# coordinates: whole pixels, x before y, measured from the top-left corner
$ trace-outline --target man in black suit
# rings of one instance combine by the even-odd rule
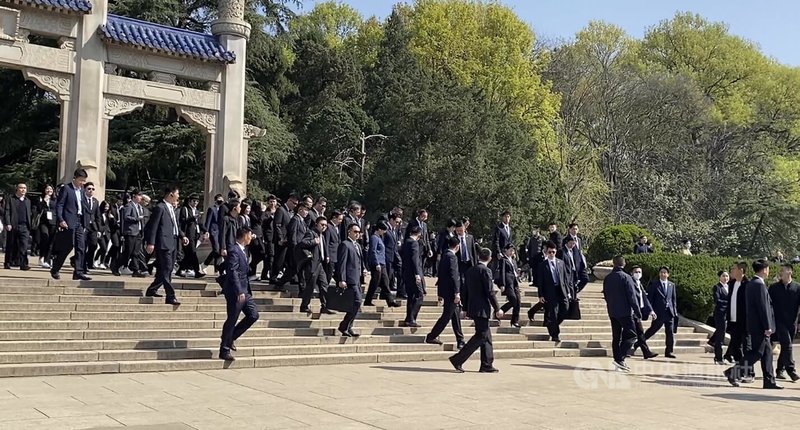
[[[568,228],[567,236],[566,234],[561,245],[564,246],[567,244],[568,240],[572,239],[575,243],[575,247],[578,247],[578,252],[582,252],[582,242],[578,235],[579,231],[579,227],[577,223],[571,223]]]
[[[553,222],[552,222],[548,225],[549,237],[549,241],[550,241],[558,245],[562,244],[562,237],[559,231],[558,230],[557,224]]]
[[[292,279],[284,276],[279,282],[278,276],[284,269],[288,273],[287,261],[288,243],[288,233],[287,229],[294,209],[298,202],[298,197],[294,194],[290,194],[285,204],[277,206],[273,222],[274,233],[273,244],[274,242],[275,255],[270,276],[270,283],[276,284],[281,286]]]
[[[643,235],[638,238],[638,242],[635,244],[633,252],[635,254],[650,253],[654,252],[651,246],[647,244],[647,237]]]
[[[415,321],[420,310],[424,296],[423,287],[423,274],[420,244],[419,243],[422,232],[420,226],[415,226],[410,228],[401,250],[403,278],[406,290],[408,296],[406,318],[401,325],[407,327],[418,328],[421,326]]]
[[[780,281],[771,285],[768,291],[772,303],[775,320],[775,333],[780,346],[780,354],[778,358],[776,379],[786,379],[785,371],[794,383],[800,379],[796,372],[793,356],[793,342],[797,329],[798,312],[800,312],[800,286],[792,280],[793,268],[792,264],[782,264],[780,270]]]
[[[625,265],[625,258],[617,255],[613,260],[614,267],[611,273],[603,281],[603,296],[606,302],[612,329],[612,339],[613,363],[618,370],[629,371],[630,369],[625,362],[625,356],[631,349],[637,337],[634,325],[635,318],[642,319],[641,309],[636,298],[634,280],[623,269]]]
[[[327,218],[322,215],[318,215],[315,220],[315,226],[307,232],[303,239],[298,245],[302,249],[311,253],[310,261],[302,265],[304,272],[303,278],[305,279],[306,283],[303,291],[300,312],[311,313],[309,306],[315,289],[315,286],[319,291],[319,299],[321,307],[321,314],[333,314],[335,313],[327,308],[327,303],[328,281],[325,269],[328,259],[329,248],[325,237],[325,233],[328,229]]]
[[[335,277],[338,287],[344,289],[351,288],[354,292],[354,306],[352,311],[346,313],[338,328],[339,331],[343,337],[357,337],[361,336],[352,330],[353,323],[360,309],[362,297],[361,292],[361,285],[360,281],[365,272],[362,249],[357,242],[359,236],[362,232],[358,224],[353,223],[348,227],[347,234],[347,238],[341,242],[337,251],[338,255],[338,260]]]
[[[770,339],[776,328],[772,303],[764,280],[769,277],[769,263],[763,260],[758,260],[751,263],[755,275],[746,287],[746,305],[748,310],[747,319],[747,331],[752,341],[752,348],[746,351],[743,359],[733,367],[726,369],[724,373],[729,383],[733,386],[739,386],[739,379],[743,382],[752,382],[752,378],[745,370],[755,365],[756,361],[761,361],[761,365],[764,389],[782,389],[783,387],[776,385],[773,363],[772,345]]]
[[[530,279],[532,287],[535,283],[535,272],[537,267],[544,259],[543,248],[545,241],[544,237],[539,232],[538,228],[534,227],[526,245],[527,258],[531,273]]]
[[[422,261],[424,268],[424,260],[433,256],[428,227],[427,223],[429,212],[425,209],[420,209],[417,213],[417,217],[409,222],[404,233],[406,238],[410,235],[411,230],[415,227],[419,227],[420,229],[419,243],[420,247],[420,258]]]
[[[306,220],[310,207],[304,202],[299,202],[295,208],[295,212],[290,221],[287,228],[288,250],[288,254],[291,261],[285,274],[283,280],[289,283],[295,274],[297,276],[299,288],[299,296],[302,298],[306,282],[305,279],[306,270],[305,265],[310,263],[311,253],[299,246],[308,233],[309,229]]]
[[[334,210],[331,214],[328,225],[325,231],[325,239],[327,246],[327,254],[328,260],[325,264],[325,270],[328,283],[333,279],[338,259],[338,249],[341,242],[341,238],[339,234],[339,227],[343,219],[343,214],[337,210]]]
[[[461,277],[461,285],[465,285],[464,277],[467,270],[476,265],[478,260],[478,247],[477,247],[473,236],[467,233],[465,225],[463,221],[459,221],[456,225],[455,233],[459,241],[458,264],[459,262],[459,273]]]
[[[312,209],[309,211],[308,218],[311,221],[312,227],[315,223],[317,218],[321,216],[325,216],[325,212],[327,207],[327,200],[324,196],[319,196],[316,200]]]
[[[401,243],[397,235],[397,228],[401,220],[396,214],[390,214],[387,222],[388,230],[383,234],[382,238],[385,248],[386,268],[386,272],[389,282],[389,288],[392,292],[397,290],[397,275],[399,274],[400,260],[400,254],[399,254]]]
[[[439,302],[443,305],[442,314],[435,324],[431,331],[426,337],[426,343],[442,345],[442,343],[438,338],[448,323],[452,323],[453,331],[456,337],[457,348],[461,349],[464,345],[464,337],[461,326],[461,281],[458,266],[457,254],[460,244],[459,239],[455,237],[450,237],[445,245],[447,249],[442,256],[439,264],[437,288]]]
[[[495,278],[497,285],[502,288],[508,301],[500,308],[504,314],[512,309],[511,326],[515,328],[520,328],[519,319],[521,300],[521,294],[517,270],[517,265],[514,260],[515,254],[515,249],[513,244],[507,244],[499,261],[497,271]]]
[[[216,270],[219,266],[221,254],[221,247],[219,241],[219,217],[222,216],[220,209],[224,203],[224,199],[222,194],[217,194],[214,198],[215,204],[208,208],[205,215],[204,226],[204,230],[208,235],[212,249],[201,267],[201,272],[205,273],[205,267],[213,264]]]
[[[227,317],[222,330],[219,358],[228,361],[235,361],[230,351],[235,349],[234,342],[252,326],[259,318],[257,306],[253,299],[249,281],[247,256],[245,250],[252,240],[252,235],[249,228],[243,227],[237,230],[236,235],[237,239],[236,244],[226,250],[228,255],[227,268],[223,283],[223,291],[226,301]],[[243,311],[245,316],[237,325],[238,317]]]
[[[462,289],[461,302],[466,310],[466,316],[473,320],[475,328],[475,333],[458,353],[448,358],[457,372],[464,373],[463,364],[479,347],[481,360],[480,373],[494,373],[498,371],[493,365],[493,354],[491,330],[489,323],[492,315],[499,319],[503,317],[503,312],[499,308],[498,303],[494,295],[492,283],[492,271],[488,268],[488,264],[492,258],[492,252],[488,249],[484,248],[479,251],[480,262],[475,266],[469,269],[465,275],[466,283]]]
[[[94,196],[95,188],[94,182],[87,182],[84,186],[88,214],[86,228],[86,255],[84,261],[85,266],[84,270],[88,272],[88,269],[95,269],[94,263],[97,252],[100,233],[100,222],[101,214],[99,210],[99,200]]]
[[[640,266],[633,266],[631,269],[631,276],[634,282],[634,292],[637,303],[640,309],[641,317],[634,318],[634,327],[636,331],[636,342],[634,343],[633,350],[630,355],[638,348],[642,349],[643,359],[657,358],[658,354],[652,352],[647,344],[645,336],[645,331],[643,327],[643,321],[649,318],[656,319],[656,314],[652,311],[652,307],[648,299],[644,288],[641,283],[642,274],[642,270]]]
[[[536,273],[537,279],[536,283],[538,291],[539,302],[544,304],[545,312],[545,324],[553,342],[560,342],[560,325],[563,321],[568,311],[569,285],[566,275],[566,269],[562,260],[556,259],[556,244],[549,240],[545,246],[545,260],[540,263]]]
[[[30,242],[30,232],[32,224],[33,213],[30,199],[26,198],[27,186],[23,182],[16,185],[16,193],[5,201],[4,207],[3,224],[7,234],[5,248],[5,256],[4,269],[10,269],[12,264],[12,256],[18,259],[14,264],[19,266],[21,270],[25,271],[30,269],[28,258],[28,250]]]
[[[236,244],[236,233],[241,226],[239,222],[241,210],[241,204],[238,199],[234,198],[220,208],[219,229],[219,235],[218,239],[221,250],[221,256],[227,260],[227,250]],[[218,270],[223,273],[226,269],[227,264],[223,263]]]
[[[199,202],[199,195],[195,194],[191,194],[188,199],[187,204],[181,207],[179,213],[179,225],[183,236],[188,239],[188,244],[183,247],[184,255],[180,263],[178,271],[186,273],[191,270],[194,274],[194,278],[201,278],[207,276],[200,268],[197,252],[197,244],[201,239],[204,240],[208,237],[200,221],[201,213],[196,209]]]
[[[88,212],[86,199],[83,188],[88,176],[84,169],[80,168],[74,172],[72,181],[64,186],[58,194],[56,206],[56,218],[59,228],[67,241],[64,246],[60,246],[50,271],[52,279],[60,279],[59,272],[70,252],[74,248],[76,257],[73,274],[73,280],[91,280],[85,273],[85,227],[87,223]]]
[[[178,186],[171,185],[166,187],[163,192],[163,201],[156,205],[145,228],[145,242],[147,254],[156,254],[156,274],[154,280],[147,290],[145,296],[150,297],[161,297],[156,292],[162,285],[166,293],[166,304],[180,305],[176,298],[171,279],[179,238],[183,246],[188,245],[188,238],[183,235],[178,224],[175,211],[180,197]]]
[[[120,229],[123,239],[122,249],[117,260],[111,268],[113,274],[117,276],[121,275],[120,268],[128,267],[133,277],[145,277],[144,273],[146,270],[142,246],[142,236],[144,229],[144,213],[140,204],[142,200],[142,193],[137,190],[132,190],[130,194],[130,200],[120,210]]]
[[[503,251],[508,244],[513,244],[513,237],[510,225],[511,213],[507,210],[500,214],[500,222],[494,226],[492,233],[492,250],[494,254],[495,264],[503,257]]]
[[[577,244],[574,236],[566,236],[564,246],[557,254],[557,258],[561,259],[564,263],[567,271],[567,278],[570,285],[570,298],[577,298],[578,293],[589,283],[585,261]]]
[[[339,235],[342,238],[347,238],[350,225],[355,224],[361,229],[362,228],[360,221],[361,206],[358,202],[352,201],[348,207],[346,212],[343,216],[342,222],[339,226],[340,230]],[[359,238],[359,246],[363,240],[360,239]],[[364,251],[363,245],[361,250]],[[362,232],[362,234],[366,234],[366,232]]]
[[[447,244],[449,238],[455,236],[455,229],[457,222],[455,219],[449,219],[444,229],[439,232],[436,237],[436,245],[435,256],[437,261],[440,260],[442,255],[446,252],[448,248]]]
[[[664,327],[666,335],[666,344],[664,356],[668,358],[676,358],[673,353],[674,341],[674,320],[677,316],[676,291],[675,285],[669,280],[669,268],[663,265],[659,270],[659,279],[651,281],[647,291],[648,299],[656,315],[655,319],[645,333],[645,339],[649,339],[663,327]]]
[[[731,338],[723,358],[730,363],[734,361],[738,362],[743,359],[745,351],[749,349],[751,344],[747,331],[747,327],[746,288],[749,282],[745,275],[747,264],[741,261],[734,264],[731,268],[730,272],[729,291],[727,315],[727,320]]]

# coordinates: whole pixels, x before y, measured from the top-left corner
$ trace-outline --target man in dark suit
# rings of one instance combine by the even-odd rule
[[[495,262],[498,262],[503,256],[503,251],[508,244],[513,244],[513,237],[510,225],[511,213],[507,210],[500,214],[500,222],[494,226],[492,233],[492,250],[494,254]]]
[[[565,236],[561,245],[564,246],[567,244],[568,240],[572,239],[575,243],[575,247],[577,247],[580,254],[582,247],[582,242],[578,235],[579,227],[577,223],[571,223],[568,227],[568,231],[566,236]]]
[[[154,280],[147,290],[145,296],[150,297],[161,297],[156,292],[162,285],[166,293],[166,304],[180,305],[176,298],[171,279],[179,238],[183,246],[188,245],[188,238],[183,235],[178,224],[175,211],[180,197],[178,186],[171,185],[166,187],[163,192],[163,201],[156,205],[145,228],[145,237],[146,253],[151,254],[155,253],[156,259],[156,274]]]
[[[309,211],[308,218],[311,221],[312,227],[315,223],[317,218],[321,216],[325,216],[325,212],[327,207],[327,200],[324,196],[319,196],[316,200],[312,209]]]
[[[466,310],[466,315],[474,321],[475,333],[458,353],[448,358],[457,372],[464,373],[463,365],[470,356],[479,348],[481,362],[480,373],[494,373],[498,371],[493,365],[493,354],[491,330],[489,322],[492,315],[499,319],[503,314],[494,295],[492,283],[492,271],[487,266],[492,257],[492,252],[488,249],[484,248],[479,251],[480,262],[475,266],[469,269],[465,275],[466,283],[462,289],[461,302]]]
[[[464,337],[461,326],[461,281],[458,266],[457,254],[460,244],[459,239],[455,237],[449,237],[445,245],[447,249],[440,260],[438,274],[437,289],[439,302],[443,305],[442,314],[435,324],[431,331],[426,337],[426,343],[442,345],[438,337],[442,332],[449,322],[451,322],[458,350],[464,346]]]
[[[535,286],[535,272],[537,267],[544,259],[543,248],[545,241],[544,237],[539,232],[537,227],[534,227],[531,235],[527,243],[526,249],[528,262],[531,273],[531,286]]]
[[[643,235],[638,238],[638,242],[635,244],[633,252],[635,254],[650,253],[654,252],[651,246],[647,244],[647,237]]]
[[[656,315],[656,319],[652,323],[645,333],[645,339],[649,339],[664,326],[666,337],[665,357],[670,358],[676,358],[673,353],[674,341],[674,320],[677,316],[676,293],[675,285],[668,280],[669,276],[669,269],[666,265],[659,268],[659,280],[652,280],[648,288],[648,299]]]
[[[414,227],[419,227],[420,229],[419,243],[420,247],[420,259],[423,260],[423,266],[424,264],[424,259],[429,258],[433,256],[432,249],[430,242],[429,230],[427,225],[428,213],[427,209],[420,209],[417,213],[417,217],[410,221],[407,226],[405,232],[405,237],[407,238]]]
[[[205,267],[213,264],[216,268],[219,266],[221,254],[221,248],[218,237],[219,237],[219,217],[221,216],[220,209],[224,203],[224,199],[222,194],[217,194],[214,198],[215,204],[208,208],[205,215],[204,226],[205,231],[208,235],[212,249],[201,267],[203,273],[205,273]]]
[[[271,194],[267,196],[266,207],[262,216],[263,245],[265,250],[264,260],[260,280],[264,282],[269,282],[271,276],[270,272],[275,258],[275,238],[276,236],[274,224],[275,216],[278,206],[277,197]]]
[[[220,242],[221,256],[227,260],[227,250],[236,243],[236,233],[241,226],[239,223],[239,216],[241,212],[241,204],[238,199],[234,198],[229,200],[227,204],[223,205],[220,209],[218,241]],[[223,262],[218,269],[219,272],[225,272],[227,264]]]
[[[327,246],[327,254],[328,260],[325,264],[325,270],[328,283],[333,279],[338,259],[338,249],[341,242],[341,238],[339,234],[339,227],[342,222],[343,216],[341,212],[334,210],[331,214],[328,225],[325,231],[325,238]]]
[[[400,222],[399,217],[395,214],[390,214],[387,222],[388,230],[383,234],[382,239],[385,247],[386,269],[386,274],[389,280],[389,289],[393,291],[397,290],[397,275],[399,274],[400,262],[400,254],[399,254],[401,243],[397,235],[397,228]]]
[[[566,275],[566,270],[563,261],[556,258],[556,244],[548,241],[545,247],[545,260],[539,265],[536,275],[537,291],[540,303],[544,303],[545,313],[545,324],[553,342],[560,342],[560,325],[563,321],[568,311],[569,285]]]
[[[761,361],[761,365],[764,389],[782,389],[783,387],[777,385],[774,372],[772,347],[770,339],[776,328],[772,303],[764,280],[769,277],[769,263],[763,260],[757,260],[752,263],[753,270],[756,274],[746,287],[746,305],[748,310],[747,319],[747,331],[752,341],[752,348],[746,351],[743,359],[733,367],[726,369],[724,373],[729,383],[734,386],[739,386],[739,379],[743,382],[752,382],[753,377],[745,373],[745,369],[752,367],[757,361]]]
[[[728,307],[729,287],[728,283],[730,279],[728,271],[718,271],[719,282],[713,288],[713,297],[714,307],[713,316],[715,331],[707,343],[714,347],[714,352],[715,356],[714,363],[720,365],[724,364],[723,355],[723,348],[725,335],[727,328],[727,318],[726,316]]]
[[[614,267],[611,273],[603,281],[603,296],[606,302],[612,329],[612,347],[614,364],[618,370],[629,371],[630,369],[625,362],[625,356],[633,345],[637,337],[634,325],[635,318],[642,319],[640,306],[636,299],[634,281],[623,269],[625,265],[625,259],[621,256],[616,256],[613,260]]]
[[[564,263],[567,271],[567,279],[570,285],[570,298],[577,298],[578,293],[588,284],[589,280],[585,262],[574,236],[566,236],[564,246],[557,254],[557,258],[561,259]]]
[[[219,358],[228,361],[235,361],[230,351],[235,349],[234,342],[252,326],[259,318],[257,306],[253,299],[249,281],[248,270],[249,272],[247,257],[244,250],[251,243],[252,235],[249,228],[243,227],[238,229],[236,233],[237,241],[235,245],[227,249],[228,258],[226,275],[224,275],[223,290],[226,301],[227,317],[222,330]],[[238,316],[243,312],[245,317],[237,324]]]
[[[76,257],[73,274],[73,280],[91,280],[84,272],[85,262],[85,229],[88,215],[87,204],[83,188],[88,176],[84,169],[80,168],[74,172],[73,180],[62,188],[58,195],[56,206],[56,219],[59,227],[68,240],[63,247],[59,245],[59,251],[56,256],[50,272],[53,279],[60,279],[59,272],[70,252],[74,248]]]
[[[306,219],[310,208],[305,202],[300,202],[295,207],[295,212],[288,225],[287,230],[288,257],[291,261],[283,278],[283,283],[290,282],[292,278],[296,275],[298,280],[299,290],[299,296],[302,297],[306,282],[305,279],[306,270],[305,265],[310,263],[310,253],[303,249],[299,245],[307,235],[309,230]]]
[[[553,222],[552,222],[548,225],[549,237],[549,241],[550,241],[558,245],[562,244],[562,237],[559,231],[558,230],[557,224]]]
[[[730,272],[729,291],[727,315],[728,326],[730,331],[731,338],[723,358],[730,363],[734,361],[738,362],[742,360],[744,356],[744,352],[750,348],[750,340],[747,334],[746,322],[747,318],[746,297],[746,288],[749,282],[745,275],[747,264],[741,261],[734,264],[731,268]]]
[[[410,228],[401,250],[403,278],[408,298],[407,305],[406,318],[401,325],[408,327],[417,328],[421,326],[415,321],[420,310],[424,296],[423,287],[423,274],[420,244],[419,243],[422,232],[420,226],[415,226]]]
[[[112,274],[117,276],[121,275],[120,268],[128,267],[133,277],[145,277],[144,273],[146,270],[142,246],[142,236],[144,229],[144,214],[142,206],[141,208],[142,195],[140,191],[133,189],[130,194],[130,200],[120,210],[120,229],[123,239],[122,249],[117,260],[112,268]]]
[[[782,264],[780,270],[780,281],[771,285],[768,291],[773,307],[775,323],[775,333],[780,346],[780,354],[778,358],[776,379],[786,379],[785,371],[794,383],[800,379],[796,372],[793,356],[793,342],[797,329],[798,312],[800,312],[800,286],[792,280],[793,266],[789,264]]]
[[[194,274],[194,278],[201,278],[207,276],[200,268],[197,253],[197,241],[204,240],[208,237],[200,221],[200,212],[196,209],[199,202],[199,195],[195,194],[191,194],[187,200],[187,204],[182,206],[179,211],[179,225],[183,236],[188,239],[188,244],[183,247],[184,255],[180,263],[178,271],[186,273],[191,270]]]
[[[28,250],[30,242],[33,213],[30,199],[26,198],[27,186],[23,182],[16,185],[16,193],[5,201],[4,207],[3,224],[7,234],[5,248],[5,256],[4,269],[10,269],[13,263],[25,271],[30,269],[28,258]],[[12,261],[12,257],[17,257],[18,261]]]
[[[440,230],[436,237],[436,241],[435,252],[436,261],[440,261],[441,257],[448,249],[447,243],[449,238],[455,236],[455,229],[457,222],[455,219],[449,219],[444,229]],[[438,271],[438,265],[437,268]]]
[[[87,182],[84,186],[88,214],[86,228],[86,253],[84,261],[85,266],[84,269],[87,273],[89,269],[95,269],[94,260],[97,253],[100,231],[100,222],[101,214],[99,210],[99,200],[94,196],[95,188],[94,182]]]
[[[634,349],[630,355],[638,348],[642,349],[643,359],[657,358],[658,354],[652,352],[647,344],[645,337],[645,331],[643,327],[643,321],[649,318],[655,319],[656,316],[648,299],[644,288],[641,283],[642,274],[642,270],[640,266],[633,266],[631,269],[631,276],[634,281],[634,291],[637,303],[640,309],[641,317],[634,317],[634,327],[636,331],[636,341],[634,344]]]
[[[311,253],[310,261],[303,265],[305,284],[303,291],[300,312],[311,313],[309,306],[316,287],[319,291],[319,299],[321,307],[321,314],[334,314],[334,312],[328,309],[327,304],[328,281],[325,269],[328,259],[329,248],[325,237],[325,233],[328,229],[327,218],[322,215],[315,217],[314,227],[307,232],[303,239],[297,246]]]
[[[288,225],[298,200],[296,194],[291,194],[287,199],[286,203],[277,207],[273,221],[274,235],[273,241],[275,250],[275,256],[270,277],[270,283],[276,284],[281,286],[292,279],[284,276],[279,282],[278,275],[285,270],[288,272],[287,263],[288,241]]]
[[[511,244],[507,244],[499,261],[497,271],[495,278],[497,285],[503,289],[503,292],[508,301],[500,308],[504,314],[512,309],[511,326],[515,328],[520,328],[519,319],[521,300],[521,294],[517,270],[517,265],[514,260],[515,254],[515,247]]]
[[[352,331],[353,322],[360,310],[362,297],[360,280],[365,271],[364,267],[362,250],[357,242],[359,236],[362,232],[358,224],[353,223],[348,227],[347,234],[347,238],[340,243],[338,250],[338,260],[335,277],[338,287],[344,289],[352,288],[354,292],[354,306],[352,311],[346,313],[338,328],[342,336],[347,337],[359,337],[359,334]]]
[[[461,277],[461,285],[465,285],[464,277],[467,270],[476,265],[478,260],[478,247],[477,247],[473,236],[467,233],[465,225],[461,220],[456,225],[455,233],[459,241],[459,248],[458,257],[459,273]]]
[[[383,220],[377,223],[376,229],[369,243],[369,248],[367,254],[367,267],[371,274],[371,278],[364,302],[364,306],[373,306],[373,302],[374,294],[380,289],[379,297],[384,299],[389,307],[398,307],[401,305],[393,300],[389,285],[387,254],[383,237],[388,234],[389,227]]]

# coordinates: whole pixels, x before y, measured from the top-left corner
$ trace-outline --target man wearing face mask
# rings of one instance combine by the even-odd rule
[[[637,348],[641,348],[644,359],[650,359],[659,355],[652,352],[646,342],[643,325],[643,321],[649,317],[656,318],[655,314],[652,310],[652,307],[641,283],[642,273],[641,267],[637,266],[633,266],[631,270],[631,274],[634,281],[634,293],[636,298],[636,302],[641,312],[641,317],[634,317],[634,326],[636,333],[636,341],[633,347],[634,353]]]

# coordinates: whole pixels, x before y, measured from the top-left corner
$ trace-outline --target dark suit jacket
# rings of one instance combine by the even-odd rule
[[[677,316],[676,293],[675,285],[671,281],[667,281],[667,286],[666,291],[662,288],[660,279],[653,279],[648,286],[648,298],[653,309],[653,310],[659,319],[669,319]]]
[[[516,270],[516,264],[512,261],[507,256],[503,256],[498,262],[497,275],[495,279],[498,286],[502,286],[506,288],[514,288],[519,286]]]
[[[173,222],[170,212],[175,213],[174,208],[169,204],[165,202],[161,202],[152,210],[151,215],[145,228],[145,244],[154,245],[156,250],[167,251],[175,251],[177,243],[175,232],[176,226]],[[177,229],[178,237],[182,237],[179,227]]]
[[[406,227],[405,232],[405,236],[407,239],[410,235],[410,231],[413,227],[418,226],[421,228],[422,232],[420,236],[419,242],[422,252],[420,256],[429,254],[428,253],[431,249],[430,238],[428,228],[426,222],[422,222],[417,218],[415,218],[410,221]]]
[[[445,228],[440,231],[437,236],[436,241],[436,251],[438,255],[442,255],[448,250],[447,241],[450,237],[455,236],[455,233],[451,233]]]
[[[465,284],[462,289],[461,297],[462,305],[466,310],[467,316],[473,319],[479,318],[490,319],[499,308],[497,300],[494,294],[492,283],[492,271],[485,265],[480,263],[468,269],[465,275]]]
[[[370,241],[367,256],[368,268],[371,270],[375,269],[378,265],[386,266],[387,262],[386,255],[386,248],[382,238],[374,234]],[[383,234],[388,236],[388,232]]]
[[[452,301],[457,293],[460,293],[461,288],[460,281],[460,277],[457,258],[455,254],[448,249],[443,254],[438,267],[437,294],[445,300]]]
[[[562,238],[561,234],[557,231],[554,231],[549,234],[549,241],[551,241],[557,246],[561,246],[562,242]]]
[[[545,260],[540,263],[537,270],[537,281],[536,285],[538,290],[538,297],[543,298],[547,301],[557,301],[562,302],[568,299],[568,281],[566,275],[566,270],[563,261],[556,258],[555,261],[557,273],[558,285],[555,284],[549,265],[549,260]]]
[[[139,236],[142,232],[142,228],[143,224],[140,224],[135,202],[130,202],[120,209],[120,216],[122,224],[122,234],[126,236]],[[142,213],[143,215],[143,208]]]
[[[768,290],[773,306],[773,310],[776,324],[785,328],[791,328],[797,323],[798,315],[800,311],[800,285],[794,281],[785,286],[782,282],[773,283]]]
[[[414,285],[416,276],[423,277],[423,273],[419,241],[417,241],[409,237],[405,241],[401,249],[402,265],[402,272],[404,280],[411,285]]]
[[[746,291],[746,300],[748,312],[747,317],[747,330],[751,337],[756,338],[764,336],[764,331],[769,330],[775,332],[776,326],[772,302],[764,281],[755,275],[748,284]],[[755,347],[756,341],[753,342]]]
[[[385,248],[385,256],[387,265],[393,265],[397,260],[398,264],[400,259],[399,251],[400,245],[397,237],[395,232],[390,229],[384,233],[382,238]]]
[[[56,226],[56,219],[55,215],[56,209],[56,197],[52,195],[48,202],[46,202],[40,197],[36,205],[36,211],[41,214],[40,225],[52,226]],[[48,211],[51,212],[52,219],[48,221],[47,214]]]
[[[20,223],[20,215],[17,210],[17,202],[19,199],[13,194],[5,199],[5,210],[3,218],[3,224],[12,226],[15,230]],[[24,199],[24,204],[28,213],[23,220],[31,229],[32,225],[32,219],[33,215],[31,201],[26,196]],[[45,222],[47,217],[43,216],[45,220]]]
[[[71,181],[62,188],[57,197],[56,210],[56,220],[59,225],[62,221],[66,222],[69,229],[76,229],[80,227],[85,227],[87,223],[88,212],[87,207],[85,194],[83,189],[79,190],[80,199],[76,199],[75,188]],[[80,204],[82,216],[78,214],[78,208]]]
[[[716,315],[720,315],[724,317],[727,315],[729,295],[730,295],[729,290],[726,294],[725,290],[728,290],[728,286],[726,284],[724,291],[721,283],[717,283],[713,288],[713,296],[715,308],[714,313]]]
[[[543,239],[539,234],[530,236],[528,241],[526,250],[527,254],[528,262],[531,268],[536,268],[540,262],[544,259],[543,251],[542,250],[544,243]]]
[[[290,219],[287,229],[287,238],[289,247],[291,248],[299,244],[303,239],[308,231],[308,227],[304,219],[300,218],[299,215],[295,215]]]
[[[322,266],[322,258],[320,252],[320,246],[326,246],[325,240],[319,234],[315,229],[308,229],[300,242],[296,246],[297,255],[303,259],[300,260],[303,264],[310,263],[311,272],[314,273]],[[308,259],[304,258],[304,253],[299,252],[299,250],[305,250],[309,252],[310,256]],[[320,244],[318,245],[315,240],[316,238],[320,238]]]
[[[495,256],[502,253],[502,252],[507,245],[512,243],[513,233],[510,226],[509,227],[510,234],[506,232],[505,228],[503,223],[498,223],[493,227],[492,238],[492,250]]]
[[[749,282],[747,278],[743,277],[740,286],[737,290],[737,297],[733,297],[733,292],[735,283],[735,279],[731,278],[728,284],[729,285],[728,302],[728,308],[726,313],[728,322],[731,322],[731,313],[733,301],[736,300],[737,312],[736,324],[746,328],[747,313],[746,304],[746,289]]]
[[[204,229],[200,228],[200,213],[198,210],[196,215],[194,215],[191,207],[187,206],[181,206],[179,209],[179,214],[178,219],[181,232],[182,235],[189,238],[191,247],[194,248],[202,230]]]
[[[91,196],[91,205],[88,197],[87,197],[85,209],[88,215],[86,218],[87,222],[85,227],[89,233],[95,233],[99,231],[99,219],[101,214],[99,210],[99,201],[95,198]]]
[[[227,249],[236,244],[236,231],[239,227],[238,219],[224,213],[219,220],[219,224],[220,226],[218,236],[219,245],[221,249]]]
[[[339,246],[341,242],[339,234],[339,230],[337,226],[332,224],[325,230],[325,238],[327,246],[329,261],[333,263],[337,263],[338,259],[338,252]]]
[[[291,218],[288,209],[285,204],[277,206],[273,222],[273,227],[274,235],[273,239],[275,244],[279,244],[280,242],[288,240],[288,225]]]
[[[214,206],[208,208],[206,212],[205,219],[204,227],[206,232],[208,232],[210,237],[217,237],[219,229],[219,215],[220,211],[218,206],[214,205]]]
[[[611,273],[603,280],[603,295],[606,302],[609,317],[614,318],[626,318],[634,316],[640,319],[642,318],[641,310],[636,295],[636,288],[634,279],[620,268],[615,267]]]
[[[567,279],[572,286],[582,286],[589,282],[587,273],[587,269],[582,255],[579,248],[575,246],[571,253],[574,264],[574,271],[568,259],[569,251],[565,246],[558,252],[557,257],[563,261],[567,272]]]
[[[227,268],[224,285],[225,293],[234,295],[245,294],[252,294],[250,287],[248,275],[249,267],[247,257],[236,242],[234,245],[227,248],[228,253],[226,258]]]
[[[362,273],[363,273],[363,264],[362,257],[357,248],[358,245],[349,240],[346,240],[340,243],[338,250],[338,259],[335,276],[336,282],[346,282],[348,286],[359,286]]]
[[[653,311],[645,290],[645,287],[640,284],[635,286],[634,290],[638,304],[640,297],[643,305],[641,309],[642,320],[647,320],[650,316]],[[634,279],[634,285],[636,282]]]

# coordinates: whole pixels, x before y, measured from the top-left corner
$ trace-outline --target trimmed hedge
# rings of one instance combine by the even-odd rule
[[[626,255],[626,272],[634,265],[641,266],[643,271],[642,282],[645,286],[653,279],[658,279],[659,266],[667,265],[670,269],[670,279],[676,286],[678,312],[691,319],[705,323],[714,310],[713,296],[713,286],[719,282],[717,274],[720,270],[729,271],[731,266],[736,262],[742,260],[731,257],[719,257],[703,255],[690,256],[673,253],[659,253],[657,254],[648,254]],[[770,273],[770,278],[777,276],[779,265],[771,262]],[[751,261],[747,261],[748,265],[747,278],[752,277]],[[766,284],[773,283],[771,279]]]
[[[661,252],[661,244],[654,238],[653,234],[643,228],[629,224],[607,226],[596,234],[590,244],[587,255],[591,267],[599,262],[612,259],[615,255],[624,255],[631,254],[636,243],[642,235],[647,236],[650,240],[654,252]]]

